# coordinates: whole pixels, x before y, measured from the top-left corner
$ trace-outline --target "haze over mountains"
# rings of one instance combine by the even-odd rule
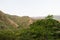
[[[60,15],[53,15],[53,18],[57,20],[60,20]],[[43,19],[47,16],[40,16],[38,17],[31,17],[34,19]]]
[[[4,12],[0,11],[0,25],[1,27],[0,28],[12,28],[10,27],[16,28],[21,27],[19,26],[26,28],[28,28],[30,24],[31,24],[36,20],[40,19],[44,19],[46,17],[35,17],[23,16],[22,17],[14,15],[5,14]],[[58,20],[60,20],[60,16],[56,15],[53,17]],[[25,26],[26,27],[24,27],[24,26]]]

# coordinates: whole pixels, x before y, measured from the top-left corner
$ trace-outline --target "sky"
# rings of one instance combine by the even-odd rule
[[[26,16],[35,17],[40,16],[53,15],[60,15],[60,0],[0,0],[0,10],[2,10],[4,12],[8,14],[22,16]]]

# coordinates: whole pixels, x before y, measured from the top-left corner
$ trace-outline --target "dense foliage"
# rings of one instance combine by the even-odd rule
[[[45,19],[38,20],[29,26],[31,27],[27,29],[20,28],[18,29],[12,29],[14,30],[8,29],[1,29],[0,32],[0,40],[60,40],[60,22],[52,18],[54,17],[52,15],[48,15]]]
[[[25,31],[26,32],[21,33],[21,37],[20,35],[21,38],[19,39],[26,40],[60,40],[60,24],[57,20],[53,19],[53,18],[52,14],[51,16],[49,15],[44,19],[42,19],[37,21],[30,25],[30,29]]]

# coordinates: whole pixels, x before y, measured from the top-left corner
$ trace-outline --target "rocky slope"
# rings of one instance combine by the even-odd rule
[[[21,17],[14,15],[5,14],[4,12],[0,11],[0,26],[12,27],[15,28],[22,27],[27,28],[33,21],[30,17],[26,16]]]
[[[9,26],[16,27],[14,28],[18,27],[18,24],[17,24],[7,16],[6,17],[6,13],[5,15],[1,10],[0,13],[0,26],[7,26],[5,27]]]

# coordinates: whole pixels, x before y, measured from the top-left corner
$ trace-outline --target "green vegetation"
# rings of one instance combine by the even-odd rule
[[[26,30],[25,32],[21,33],[21,37],[20,35],[21,38],[19,39],[24,40],[60,40],[60,28],[59,30],[60,26],[60,24],[56,19],[55,21],[52,17],[54,16],[48,16],[44,19],[42,19],[37,21],[30,25],[30,29]]]
[[[0,40],[60,40],[60,22],[54,19],[53,20],[53,15],[49,15],[46,17],[44,18],[46,19],[41,19],[36,21],[31,24],[29,23],[33,22],[30,20],[32,19],[27,16],[21,17],[16,16],[12,16],[4,14],[1,12],[0,13],[1,17],[0,15]],[[19,27],[16,26],[17,24],[18,26]]]

